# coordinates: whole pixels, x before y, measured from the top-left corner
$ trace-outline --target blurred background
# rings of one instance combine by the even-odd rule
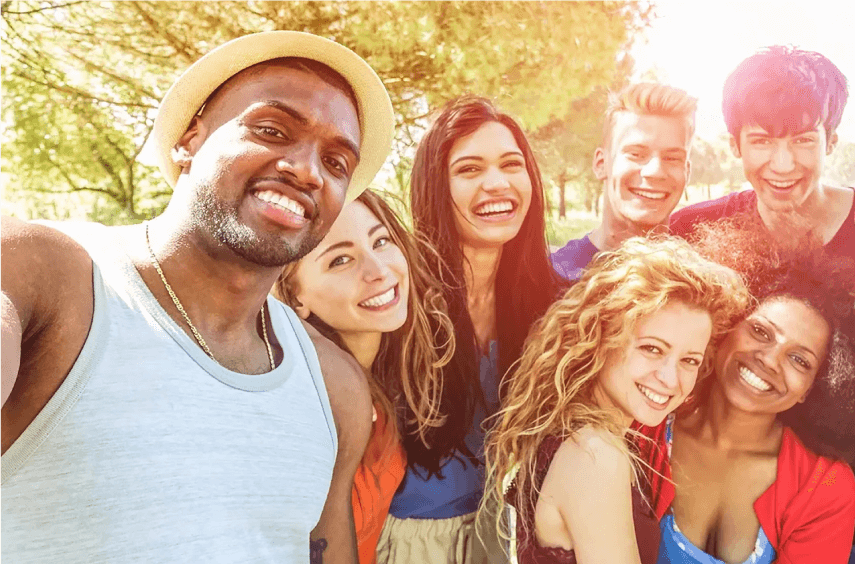
[[[599,143],[608,90],[639,80],[662,80],[699,97],[698,129],[692,153],[693,175],[681,205],[743,189],[742,165],[730,154],[720,108],[723,79],[740,61],[762,46],[785,43],[824,53],[855,83],[855,51],[850,47],[855,10],[852,3],[815,0],[809,2],[781,1],[523,2],[86,2],[2,1],[2,212],[22,218],[95,220],[107,224],[132,223],[159,214],[171,195],[145,147],[160,99],[181,71],[214,46],[246,33],[278,29],[304,30],[336,40],[362,55],[385,81],[394,105],[398,127],[394,150],[373,186],[406,199],[412,156],[434,110],[453,97],[466,92],[488,96],[523,123],[535,148],[549,198],[549,243],[561,244],[590,230],[598,221],[601,188],[589,169],[594,150]],[[855,102],[850,101],[839,130],[840,144],[826,163],[826,182],[855,186]]]

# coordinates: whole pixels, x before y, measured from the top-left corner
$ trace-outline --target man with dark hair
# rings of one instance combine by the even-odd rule
[[[2,557],[12,562],[309,562],[357,562],[350,498],[354,476],[371,429],[371,400],[363,374],[353,359],[301,323],[292,310],[267,295],[283,266],[303,256],[322,239],[344,204],[366,188],[389,152],[395,119],[383,83],[363,60],[343,46],[309,34],[279,31],[245,36],[224,44],[197,61],[176,81],[161,103],[152,136],[162,173],[175,190],[165,213],[148,223],[124,227],[62,223],[41,225],[4,218],[2,237],[2,490]]]
[[[728,195],[718,199],[689,206],[671,215],[671,231],[679,235],[690,235],[697,223],[712,220],[742,212],[757,213],[770,231],[791,238],[799,238],[810,232],[820,239],[829,253],[855,258],[855,199],[853,189],[822,185],[821,179],[825,157],[833,151],[838,139],[836,130],[840,123],[848,95],[846,79],[835,65],[820,53],[773,45],[743,61],[728,77],[724,86],[723,109],[733,153],[742,159],[745,175],[754,189]]]

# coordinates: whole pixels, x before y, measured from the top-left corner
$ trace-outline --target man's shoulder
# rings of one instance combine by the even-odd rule
[[[756,193],[750,189],[729,194],[719,198],[690,205],[683,208],[673,213],[670,219],[670,229],[673,234],[683,236],[690,234],[698,223],[714,221],[740,213],[749,211],[756,203]]]
[[[554,252],[551,257],[554,270],[565,279],[574,280],[578,278],[582,269],[588,265],[598,250],[590,240],[587,234],[580,238],[568,241],[564,246]]]

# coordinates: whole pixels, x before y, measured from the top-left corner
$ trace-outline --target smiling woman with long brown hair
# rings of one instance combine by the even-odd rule
[[[344,209],[320,245],[298,262],[287,267],[274,286],[274,295],[285,302],[329,339],[353,355],[365,370],[375,407],[375,419],[370,440],[355,477],[352,500],[357,534],[360,564],[373,564],[378,539],[393,495],[404,475],[407,454],[401,444],[402,435],[410,432],[409,442],[421,443],[429,432],[443,423],[439,399],[443,388],[442,369],[453,353],[455,344],[453,331],[439,284],[424,267],[424,258],[432,253],[431,247],[408,233],[387,203],[371,190],[366,190]]]
[[[530,327],[558,294],[560,282],[551,265],[546,241],[544,196],[540,173],[525,134],[513,118],[498,111],[489,100],[471,95],[451,101],[442,109],[418,146],[411,177],[411,206],[416,234],[432,242],[440,258],[427,264],[433,275],[444,282],[444,295],[455,330],[457,346],[450,364],[445,368],[440,410],[446,418],[444,424],[428,430],[428,441],[407,443],[408,474],[390,509],[390,517],[381,545],[390,562],[421,562],[474,561],[484,558],[475,533],[474,521],[484,484],[482,420],[497,410],[500,402],[499,379],[518,357]]]

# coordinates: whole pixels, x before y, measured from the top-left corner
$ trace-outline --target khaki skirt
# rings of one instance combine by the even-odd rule
[[[497,538],[494,526],[482,526],[480,539],[476,531],[476,512],[461,516],[445,519],[398,519],[388,514],[377,547],[377,564],[496,564],[509,562]]]

